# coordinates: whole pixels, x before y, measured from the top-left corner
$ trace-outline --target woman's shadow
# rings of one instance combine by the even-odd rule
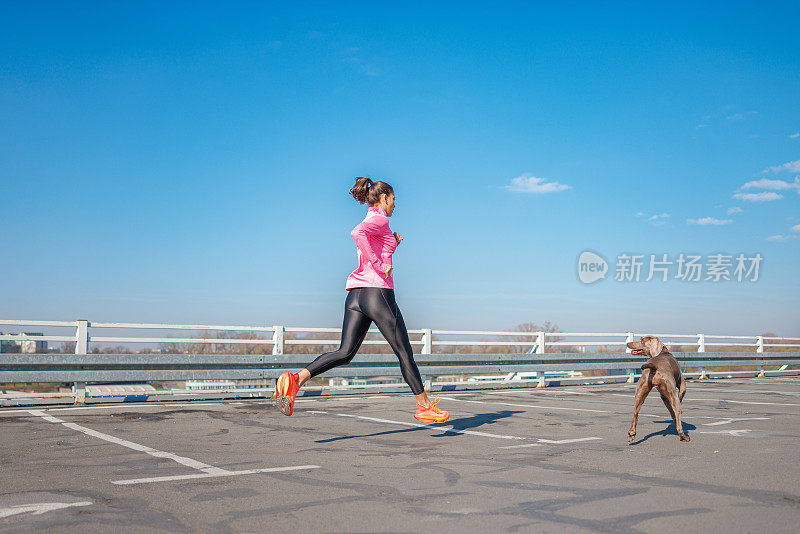
[[[654,436],[668,436],[673,435],[678,436],[678,434],[675,422],[671,420],[663,420],[661,421],[652,421],[655,423],[669,423],[667,427],[661,431],[653,432],[636,441],[630,443],[630,445],[636,445],[641,443]],[[682,421],[682,425],[685,431],[697,429],[695,425]]]
[[[477,414],[448,421],[449,426],[441,426],[433,424],[402,429],[379,432],[370,434],[341,436],[319,440],[315,440],[316,443],[329,443],[348,439],[372,437],[420,431],[423,430],[440,430],[443,432],[432,437],[460,436],[462,431],[487,425],[490,425],[498,421],[522,412],[523,411],[501,410],[494,412]]]

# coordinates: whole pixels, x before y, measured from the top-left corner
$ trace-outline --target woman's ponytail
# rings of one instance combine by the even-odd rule
[[[367,202],[369,189],[373,183],[371,179],[366,177],[358,177],[354,186],[350,191],[352,195],[359,203],[363,203]]]
[[[388,184],[381,181],[373,182],[370,178],[364,177],[358,177],[354,186],[350,191],[355,200],[362,204],[367,202],[371,207],[379,202],[381,194],[391,195],[394,189]]]

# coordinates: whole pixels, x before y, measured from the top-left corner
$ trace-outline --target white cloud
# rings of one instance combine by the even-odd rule
[[[783,198],[780,194],[773,192],[761,192],[759,193],[737,193],[733,195],[733,197],[742,200],[753,202],[763,202],[777,200]]]
[[[788,138],[795,139],[799,137],[800,137],[800,132],[792,134],[790,134]]]
[[[642,212],[637,212],[636,215],[638,217],[640,217],[644,215],[644,213]]]
[[[687,224],[704,225],[725,225],[734,222],[730,219],[718,219],[711,217],[703,217],[705,218],[693,219],[687,219]]]
[[[742,190],[756,188],[760,189],[775,190],[800,189],[800,178],[796,177],[793,183],[781,180],[768,179],[764,178],[759,180],[749,181],[742,185],[739,189]]]
[[[658,226],[664,225],[666,223],[665,219],[670,217],[670,215],[666,213],[658,214],[649,217],[648,219],[653,225]]]
[[[787,238],[785,236],[781,235],[776,235],[766,238],[766,240],[771,241],[785,241]]]
[[[758,112],[753,110],[742,113],[736,113],[726,117],[727,120],[731,121],[735,121],[742,120],[748,117],[752,117],[760,114]]]
[[[771,172],[776,174],[782,172],[800,172],[800,160],[796,160],[785,163],[781,165],[770,167],[761,172],[764,173]]]
[[[800,239],[800,224],[796,224],[790,228],[790,232],[784,235],[780,234],[771,236],[765,239],[769,241],[773,241],[778,242],[792,240],[796,239]]]
[[[739,213],[743,212],[742,208],[738,207],[732,207],[727,209],[727,214],[730,215],[735,213]]]
[[[546,182],[544,178],[535,177],[528,174],[524,174],[512,179],[510,185],[505,186],[506,189],[516,192],[529,193],[552,193],[571,189],[572,187],[568,185],[562,184],[556,181],[550,182]]]

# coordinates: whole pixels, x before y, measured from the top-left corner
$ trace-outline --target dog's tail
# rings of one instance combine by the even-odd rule
[[[647,368],[649,368],[653,370],[653,371],[657,370],[657,366],[653,363],[651,362],[647,362],[641,366],[642,371],[643,370]]]

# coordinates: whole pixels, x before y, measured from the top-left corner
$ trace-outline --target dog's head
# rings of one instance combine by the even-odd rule
[[[662,342],[656,336],[642,336],[639,341],[627,342],[627,347],[631,349],[631,355],[641,355],[643,354],[650,358],[654,357],[661,353],[666,348]]]

